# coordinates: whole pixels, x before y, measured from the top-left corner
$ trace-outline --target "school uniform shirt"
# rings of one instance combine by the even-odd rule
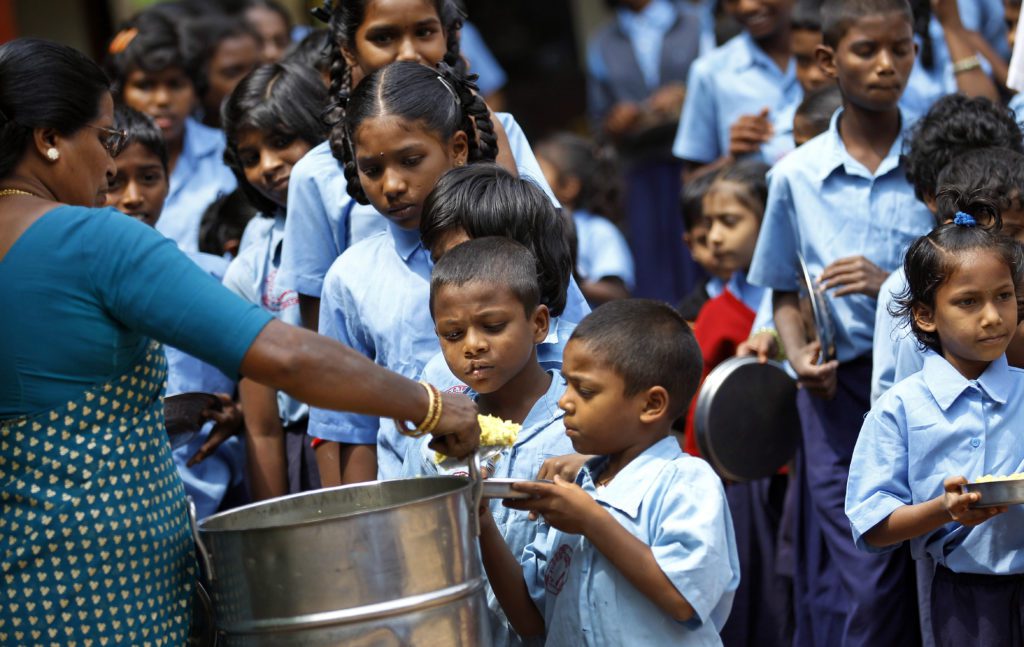
[[[874,405],[880,397],[896,383],[922,369],[924,358],[923,351],[908,323],[903,319],[892,316],[890,312],[895,305],[895,299],[908,287],[904,268],[901,264],[883,283],[879,291],[879,298],[876,309],[872,356],[871,405]]]
[[[606,278],[619,278],[629,291],[635,288],[635,275],[633,258],[627,242],[619,229],[609,219],[584,211],[574,211],[573,218],[577,240],[577,269],[584,279],[597,281]]]
[[[388,221],[371,206],[358,204],[347,194],[347,181],[341,168],[331,152],[328,141],[310,150],[293,168],[289,185],[285,233],[281,272],[287,285],[302,295],[320,297],[325,276],[332,263],[350,246],[384,230]],[[529,177],[542,188],[556,206],[560,206],[547,183],[525,135],[510,113],[495,113],[505,131],[521,177]]]
[[[550,320],[548,334],[544,341],[537,345],[537,353],[538,363],[546,370],[561,370],[564,348],[577,324],[568,321],[563,317],[555,317]],[[453,374],[444,357],[443,353],[439,352],[427,362],[420,379],[434,385],[442,391],[461,392],[467,392],[468,388],[461,380]]]
[[[943,357],[930,350],[925,353],[923,370],[892,387],[877,403],[865,419],[852,459],[845,507],[858,548],[875,552],[864,540],[865,534],[901,506],[923,503],[942,494],[944,478],[963,474],[971,482],[983,475],[1007,475],[1024,470],[1024,441],[1020,434],[1020,421],[1024,419],[1024,371],[1009,366],[1005,355],[992,362],[977,380],[967,380]],[[1000,575],[1024,573],[1024,547],[1019,530],[1024,526],[1024,507],[1011,505],[1008,511],[970,529],[952,522],[926,535],[911,540],[911,551],[917,559],[927,554],[939,564],[955,572]]]
[[[345,344],[384,367],[412,379],[419,377],[424,366],[440,349],[429,309],[429,285],[432,266],[429,253],[421,244],[418,230],[405,230],[389,222],[387,230],[354,245],[344,252],[332,266],[325,277],[320,310],[319,333]],[[332,441],[356,444],[378,444],[378,469],[382,478],[391,478],[399,474],[409,439],[396,431],[392,420],[311,407],[308,434],[314,437]]]
[[[551,381],[549,388],[536,402],[524,420],[514,445],[502,451],[499,457],[490,461],[493,468],[490,478],[535,479],[544,461],[550,458],[575,453],[572,444],[565,432],[563,421],[564,413],[557,404],[566,389],[566,384],[559,371],[553,369],[548,371]],[[514,555],[520,555],[537,534],[538,522],[529,520],[528,512],[513,510],[502,505],[501,500],[493,499],[489,506],[497,527]],[[431,476],[443,473],[435,461],[435,452],[428,447],[429,437],[422,437],[410,445],[402,471],[402,477]],[[523,644],[508,622],[489,585],[487,595],[491,613],[492,639],[494,647]],[[477,394],[467,390],[468,395],[476,399]]]
[[[785,71],[780,70],[773,60],[759,47],[747,32],[743,32],[710,53],[698,58],[690,68],[686,98],[672,151],[676,157],[703,164],[712,162],[729,152],[730,128],[740,116],[757,114],[767,106],[774,129],[774,138],[761,147],[760,158],[772,165],[793,148],[792,131],[792,112],[787,113],[787,108],[802,101],[802,90],[796,78],[794,60],[790,60]]]
[[[1017,93],[1012,97],[1008,103],[1008,107],[1014,112],[1015,117],[1018,122],[1024,121],[1024,93]]]
[[[696,616],[684,624],[673,619],[639,591],[584,536],[565,533],[541,524],[536,540],[526,548],[521,559],[528,591],[545,618],[548,646],[657,645],[721,645],[719,633],[728,616],[740,576],[734,531],[721,480],[704,461],[684,454],[673,437],[660,440],[629,463],[606,487],[598,488],[594,483],[608,462],[606,456],[590,460],[579,473],[576,482],[634,536],[649,545],[660,568],[693,608]]]
[[[223,161],[225,142],[223,132],[206,126],[189,117],[185,123],[183,148],[169,179],[169,191],[156,229],[169,238],[173,239],[183,251],[198,252],[199,230],[203,215],[209,205],[219,197],[235,190],[237,183],[235,176]]]
[[[871,173],[848,153],[838,131],[841,109],[833,116],[829,130],[789,154],[770,171],[768,200],[748,279],[752,283],[784,292],[798,292],[798,254],[802,254],[812,277],[819,277],[826,266],[841,258],[862,255],[884,271],[892,272],[901,264],[906,249],[912,241],[932,229],[933,217],[923,203],[916,199],[900,159],[904,134],[900,134],[875,172]],[[830,292],[825,296],[836,330],[836,350],[839,361],[846,362],[867,354],[872,350],[876,300],[861,294],[834,298]],[[904,115],[904,133],[908,123]]]
[[[481,96],[485,97],[502,89],[507,84],[507,75],[486,44],[478,29],[471,22],[465,21],[459,34],[461,55],[468,61],[470,73],[478,75],[477,83]]]
[[[258,305],[280,321],[293,326],[301,326],[297,292],[281,285],[279,268],[283,244],[286,217],[282,212],[271,218],[259,216],[253,219],[271,224],[253,231],[262,235],[251,238],[250,245],[231,262],[223,279],[223,285],[250,303]],[[278,391],[277,400],[282,424],[287,426],[302,422],[308,415],[308,406],[296,400],[282,391]]]

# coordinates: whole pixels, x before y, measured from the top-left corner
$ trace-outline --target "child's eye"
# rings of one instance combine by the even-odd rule
[[[460,331],[450,331],[444,333],[441,335],[444,340],[449,342],[453,342],[457,341],[462,338],[464,332]]]
[[[378,32],[367,36],[367,40],[379,46],[383,46],[388,44],[394,40],[393,36],[389,33],[382,32]]]
[[[433,36],[437,31],[433,28],[428,27],[424,27],[417,30],[416,35],[421,38],[428,38]]]
[[[108,186],[108,191],[113,192],[121,190],[126,182],[122,176],[115,176],[115,178],[111,180]]]
[[[485,330],[492,333],[496,333],[500,332],[505,329],[507,324],[504,322],[500,323],[484,325]]]
[[[141,179],[143,183],[149,185],[153,185],[158,183],[162,180],[162,176],[160,174],[153,172],[155,173],[147,173],[143,175]]]
[[[1001,293],[997,296],[998,300],[1003,301],[1007,301],[1013,299],[1015,300],[1016,296],[1014,293],[1006,291]]]
[[[423,159],[423,155],[418,155],[416,156],[408,157],[403,160],[403,165],[407,167],[413,167],[417,166],[421,163]]]
[[[250,168],[256,166],[259,161],[258,155],[252,154],[243,154],[239,156],[239,161],[242,166],[246,168]]]
[[[280,150],[286,148],[292,144],[295,138],[292,136],[280,135],[271,139],[270,144],[273,148]]]
[[[380,173],[380,167],[376,166],[368,166],[364,167],[359,167],[359,173],[369,178],[377,177]]]
[[[956,304],[961,307],[969,307],[974,306],[976,302],[974,298],[969,297],[961,299]]]

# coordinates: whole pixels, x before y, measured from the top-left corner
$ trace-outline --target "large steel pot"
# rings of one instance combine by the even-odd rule
[[[340,645],[473,647],[490,644],[485,593],[476,534],[476,498],[479,487],[461,477],[434,477],[359,484],[282,497],[209,517],[197,524],[197,539],[208,580],[221,645]]]

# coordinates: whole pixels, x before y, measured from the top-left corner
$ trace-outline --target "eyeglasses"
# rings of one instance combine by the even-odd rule
[[[121,130],[110,128],[89,125],[87,126],[103,133],[100,139],[101,143],[112,157],[117,157],[123,150],[127,142],[128,134],[126,130]]]

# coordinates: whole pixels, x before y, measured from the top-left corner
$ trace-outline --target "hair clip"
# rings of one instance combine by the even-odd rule
[[[958,211],[955,215],[953,222],[956,225],[971,228],[977,226],[977,221],[973,216],[965,212]]]
[[[444,86],[448,91],[456,102],[457,103],[461,103],[456,92],[452,85],[444,78],[440,75],[438,75],[437,78]]]
[[[109,53],[116,55],[123,52],[137,36],[139,32],[137,28],[132,27],[123,30],[116,35],[112,40],[108,48]]]

